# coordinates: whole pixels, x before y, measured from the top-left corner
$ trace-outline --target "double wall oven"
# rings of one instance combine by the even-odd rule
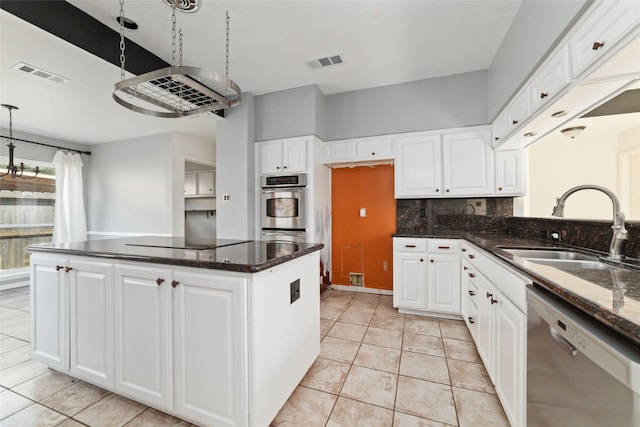
[[[304,242],[306,227],[306,174],[291,174],[287,175],[262,175],[261,180],[261,227],[263,240],[270,240],[294,242]]]

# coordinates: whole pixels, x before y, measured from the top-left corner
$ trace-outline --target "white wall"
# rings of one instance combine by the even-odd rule
[[[217,223],[216,228],[218,238],[239,239],[248,239],[253,240],[255,235],[255,211],[256,207],[255,198],[255,152],[254,131],[254,97],[249,93],[243,93],[240,105],[225,111],[225,120],[220,120],[217,125],[216,158],[216,193],[217,197],[216,208]],[[223,201],[224,194],[228,194],[231,199],[227,202]]]
[[[87,189],[88,209],[88,233],[96,235],[171,235],[173,230],[172,215],[173,186],[171,157],[173,138],[171,132],[157,135],[95,145],[92,148],[92,156]]]

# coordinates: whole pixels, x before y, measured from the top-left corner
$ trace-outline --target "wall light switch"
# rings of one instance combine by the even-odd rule
[[[364,218],[365,216],[366,218],[366,208],[360,208],[359,216]]]

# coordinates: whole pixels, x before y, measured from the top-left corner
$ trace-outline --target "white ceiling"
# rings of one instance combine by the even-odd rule
[[[231,18],[230,76],[244,91],[257,95],[316,83],[324,95],[488,68],[520,5],[521,0],[325,1],[222,1],[204,0],[200,10],[194,14],[178,13],[177,20],[184,33],[183,64],[224,72],[224,34],[225,11],[229,10]],[[3,11],[0,11],[0,93],[2,102],[20,107],[13,120],[15,130],[86,144],[93,144],[172,131],[184,132],[201,138],[214,139],[217,118],[211,114],[197,118],[161,119],[146,116],[123,109],[111,99],[113,84],[120,79],[120,69]],[[127,32],[127,37],[171,64],[171,9],[160,0],[125,0],[125,15],[140,24],[139,32]],[[112,19],[119,13],[118,0],[72,0],[71,3],[115,30],[119,27]],[[56,85],[10,68],[21,61],[71,79],[66,85]],[[340,53],[345,63],[330,68],[313,70],[305,65],[306,60]],[[8,128],[8,112],[2,108],[1,125]]]

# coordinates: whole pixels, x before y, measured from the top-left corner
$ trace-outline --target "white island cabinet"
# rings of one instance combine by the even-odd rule
[[[32,346],[32,357],[55,369],[202,426],[268,426],[301,380],[320,352],[319,298],[318,281],[320,244],[300,244],[287,253],[281,248],[272,248],[273,242],[238,242],[213,251],[196,251],[152,248],[149,253],[168,257],[166,263],[160,263],[161,258],[149,257],[149,262],[134,261],[141,254],[121,244],[123,254],[106,254],[109,243],[94,242],[85,246],[96,251],[82,251],[86,256],[63,253],[48,245],[31,246]]]

